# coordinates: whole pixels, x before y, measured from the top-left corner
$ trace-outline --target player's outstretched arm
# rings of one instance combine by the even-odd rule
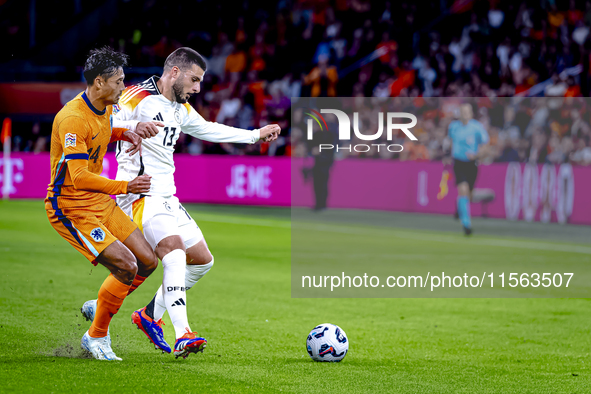
[[[124,139],[122,137],[123,130],[129,130],[135,133],[144,139],[150,138],[158,134],[159,131],[157,127],[162,127],[166,126],[161,122],[157,121],[140,122],[134,121],[126,121],[119,119],[116,115],[113,122],[113,134],[111,140],[111,142],[120,140]]]
[[[233,127],[214,122],[209,122],[204,119],[190,106],[187,106],[189,113],[189,120],[182,125],[182,131],[187,134],[206,141],[220,143],[242,143],[253,144],[262,139],[269,138],[273,134],[277,135],[280,130],[279,125],[268,125],[261,129],[249,130]]]
[[[128,185],[128,181],[118,181],[109,179],[93,173],[88,170],[88,159],[75,159],[68,161],[68,169],[74,187],[79,190],[101,193],[112,195],[123,194],[127,194]]]
[[[260,131],[260,140],[262,140],[266,142],[270,142],[276,140],[280,134],[281,130],[280,126],[276,124],[270,124],[272,125],[267,125],[261,128]]]

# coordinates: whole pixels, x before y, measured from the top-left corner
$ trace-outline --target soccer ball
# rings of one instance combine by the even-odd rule
[[[338,326],[329,323],[325,323],[315,327],[310,333],[307,338],[307,350],[311,358],[316,361],[335,362],[339,362],[346,356],[349,346],[349,341],[344,331]]]

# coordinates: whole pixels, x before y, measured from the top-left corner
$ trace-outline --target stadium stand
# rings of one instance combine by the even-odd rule
[[[82,60],[91,48],[105,44],[131,55],[131,67],[127,72],[129,84],[158,73],[168,53],[181,46],[192,46],[208,58],[209,68],[201,92],[191,102],[205,118],[250,129],[269,122],[278,122],[284,130],[277,143],[250,146],[205,143],[185,136],[178,141],[177,151],[194,154],[307,155],[306,147],[290,129],[290,97],[398,97],[426,100],[430,97],[485,97],[477,116],[490,119],[492,144],[487,161],[507,161],[591,164],[590,108],[582,97],[589,96],[589,34],[591,23],[591,1],[529,0],[435,0],[374,2],[367,0],[283,0],[272,3],[242,1],[230,7],[218,1],[170,2],[159,0],[110,0],[98,3],[69,0],[55,2],[0,0],[0,37],[9,46],[0,56],[1,82],[80,82]],[[384,158],[398,160],[440,160],[446,152],[445,126],[432,119],[421,120],[418,143],[407,143],[404,154]],[[32,114],[14,121],[14,151],[47,151],[52,120]],[[568,99],[559,111],[532,99],[501,107],[495,104],[495,97],[563,97]],[[536,123],[542,116],[546,123]]]

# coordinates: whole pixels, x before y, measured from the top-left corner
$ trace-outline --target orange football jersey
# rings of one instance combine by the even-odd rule
[[[127,182],[110,180],[100,176],[103,168],[103,159],[107,149],[107,145],[114,140],[121,139],[122,130],[112,136],[112,106],[108,106],[102,111],[97,110],[91,103],[85,93],[81,93],[63,107],[56,116],[53,125],[51,141],[51,182],[48,187],[46,202],[46,209],[53,209],[82,207],[97,208],[111,200],[110,194],[121,194],[127,192]],[[68,163],[72,160],[86,160],[89,174],[83,174],[87,177],[85,190],[78,190],[74,185],[72,171],[68,171]]]

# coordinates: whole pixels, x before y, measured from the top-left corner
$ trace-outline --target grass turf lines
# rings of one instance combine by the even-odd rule
[[[50,227],[41,201],[0,201],[0,392],[250,392],[451,393],[591,393],[591,316],[590,300],[578,299],[290,299],[290,236],[288,211],[245,208],[186,206],[203,230],[216,262],[209,274],[188,292],[188,310],[191,327],[209,340],[205,352],[183,360],[155,351],[145,336],[130,323],[131,312],[146,304],[160,284],[161,267],[125,302],[111,324],[114,350],[123,362],[104,362],[83,358],[79,340],[89,325],[78,312],[84,301],[94,298],[108,271],[101,267],[94,268]],[[304,347],[307,333],[317,324],[326,322],[340,325],[348,334],[351,349],[342,363],[312,363]],[[172,344],[174,333],[166,314],[165,338]]]

